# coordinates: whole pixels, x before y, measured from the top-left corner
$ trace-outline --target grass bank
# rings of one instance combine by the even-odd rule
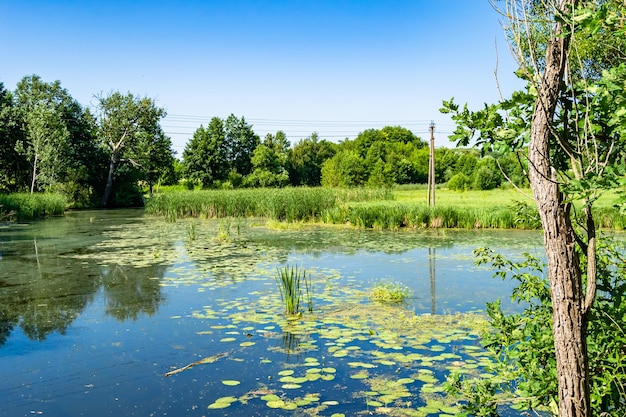
[[[10,221],[14,220],[21,221],[43,218],[50,216],[63,215],[67,204],[66,198],[60,194],[43,194],[15,193],[17,194],[0,195],[0,221]]]

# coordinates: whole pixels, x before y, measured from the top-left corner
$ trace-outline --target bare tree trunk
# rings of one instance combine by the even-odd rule
[[[111,156],[108,175],[103,197],[101,202],[103,207],[108,207],[112,190],[113,182],[113,175],[116,167],[117,159],[114,153]]]
[[[553,328],[558,378],[559,417],[572,417],[591,416],[586,338],[586,315],[580,263],[576,250],[575,234],[569,218],[569,209],[562,199],[550,161],[550,147],[551,127],[565,69],[570,39],[569,31],[564,31],[559,22],[555,33],[548,46],[544,75],[539,81],[538,95],[532,121],[529,148],[530,182],[536,201],[542,222],[547,259],[553,310]],[[576,0],[561,0],[558,8],[562,11],[570,9],[576,4]]]
[[[38,156],[36,153],[35,155],[33,164],[32,179],[30,190],[30,194],[33,194],[36,181],[37,173],[37,168]]]

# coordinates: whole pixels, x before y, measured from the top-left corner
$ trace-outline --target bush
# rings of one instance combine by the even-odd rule
[[[469,177],[463,173],[457,173],[451,177],[447,184],[448,189],[456,191],[464,191],[470,188],[471,181]]]

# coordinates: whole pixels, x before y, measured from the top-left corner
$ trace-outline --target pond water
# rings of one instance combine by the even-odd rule
[[[513,258],[526,251],[541,256],[539,232],[422,230],[390,232],[304,227],[299,230],[273,230],[254,220],[179,220],[176,224],[144,216],[141,210],[75,212],[47,221],[0,226],[0,416],[104,416],[309,415],[332,416],[369,414],[386,415],[444,416],[459,410],[441,393],[441,384],[452,368],[479,373],[489,359],[479,346],[476,329],[486,302],[501,298],[505,311],[520,308],[507,301],[513,284],[493,278],[491,270],[473,265],[472,250],[484,245]],[[275,278],[278,267],[295,266],[307,272],[312,288],[313,312],[286,318]],[[414,294],[401,306],[380,305],[368,299],[368,292],[376,283],[389,281],[407,286]]]

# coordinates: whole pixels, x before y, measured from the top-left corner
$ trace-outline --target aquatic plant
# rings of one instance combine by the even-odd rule
[[[277,189],[250,189],[190,191],[155,194],[146,201],[146,213],[163,216],[170,220],[174,220],[183,217],[221,218],[226,217],[261,217],[274,220],[292,222],[317,220],[327,210],[347,202],[386,200],[394,199],[391,191],[382,189],[341,189],[301,187],[289,188]]]
[[[186,228],[187,232],[187,237],[188,235],[189,240],[195,240],[196,238],[196,226],[194,222],[193,221],[189,223],[188,223]]]
[[[390,303],[401,303],[408,297],[412,296],[412,292],[409,288],[402,284],[385,281],[382,281],[375,284],[371,290],[368,297],[369,299],[377,302]]]
[[[58,215],[63,215],[67,204],[66,198],[60,194],[44,193],[46,194],[14,193],[16,194],[0,195],[0,217],[15,218],[19,221],[35,219]]]
[[[305,270],[300,269],[296,266],[286,266],[277,270],[276,281],[277,281],[282,300],[285,306],[286,313],[292,315],[300,313],[300,305],[306,295],[307,306],[309,311],[313,310],[312,296],[312,288],[310,279],[307,275]],[[304,294],[301,286],[304,285]]]

